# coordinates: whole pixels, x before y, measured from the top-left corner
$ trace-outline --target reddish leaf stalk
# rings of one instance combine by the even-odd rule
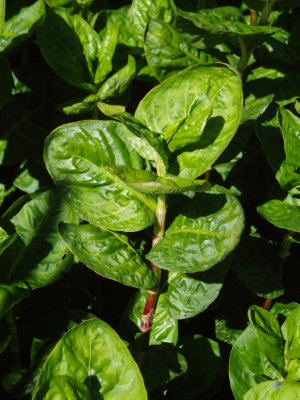
[[[287,257],[291,244],[291,240],[293,236],[294,232],[290,231],[287,231],[284,236],[278,252],[278,256],[277,261],[275,267],[276,272],[279,278],[281,279],[283,269],[286,257]],[[272,304],[272,299],[269,299],[265,298],[263,304],[262,308],[268,311],[270,308]]]
[[[154,287],[148,290],[147,298],[142,316],[141,324],[140,328],[142,333],[145,334],[151,330],[157,298],[159,293],[161,272],[160,268],[152,263],[151,266],[152,270],[157,271],[158,275],[157,281]],[[164,236],[164,232],[166,213],[166,195],[158,195],[158,202],[153,232],[152,247],[156,245]]]
[[[16,326],[12,310],[11,309],[6,312],[6,313],[4,317],[5,321],[11,335],[11,339],[9,344],[13,356],[14,362],[14,367],[15,371],[18,371],[22,369],[21,360],[19,349],[20,349],[19,343],[19,339],[17,331],[17,326]]]

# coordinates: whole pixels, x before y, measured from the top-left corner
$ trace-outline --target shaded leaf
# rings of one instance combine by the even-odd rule
[[[83,399],[90,400],[91,398],[89,391],[86,385],[82,383],[78,380],[72,377],[68,376],[64,376],[58,375],[59,376],[54,376],[49,379],[40,386],[34,396],[32,400],[50,400],[56,397],[60,398],[65,397],[74,400],[79,400]]]
[[[0,318],[3,318],[7,311],[13,307],[13,306],[21,301],[30,295],[30,292],[27,285],[21,281],[14,281],[10,283],[0,283]]]

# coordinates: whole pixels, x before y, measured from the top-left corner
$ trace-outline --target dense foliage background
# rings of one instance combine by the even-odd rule
[[[299,330],[300,276],[299,270],[300,194],[300,0],[249,0],[239,3],[227,0],[135,0],[131,1],[69,0],[0,0],[0,343],[1,399],[49,399],[66,392],[69,399],[249,399],[297,398],[300,394],[300,334]],[[141,318],[152,287],[157,304],[151,332],[140,333]],[[162,204],[166,213],[166,233],[159,225],[157,211]],[[151,248],[153,234],[163,240]]]

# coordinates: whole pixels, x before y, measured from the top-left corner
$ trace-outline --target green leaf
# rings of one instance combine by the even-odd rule
[[[227,65],[217,64],[198,64],[188,68],[176,75],[169,78],[149,92],[140,103],[136,110],[135,117],[151,130],[166,138],[179,129],[183,132],[185,127],[193,130],[197,123],[197,117],[199,113],[200,127],[203,122],[203,110],[211,108],[212,113],[198,141],[187,146],[173,154],[170,164],[170,173],[188,179],[194,179],[204,173],[222,153],[232,138],[239,124],[242,111],[242,101],[241,80]]]
[[[229,366],[229,376],[231,388],[236,400],[242,400],[245,393],[257,384],[255,377],[261,375],[265,375],[266,373],[264,365],[262,362],[260,352],[256,331],[253,325],[249,325],[237,340],[233,346],[230,357]]]
[[[112,170],[122,179],[125,180],[127,185],[140,192],[147,194],[166,194],[171,193],[173,194],[184,193],[188,191],[202,192],[210,189],[210,185],[207,181],[201,180],[190,180],[167,174],[162,177],[157,176],[153,171],[146,171],[136,170],[126,167],[111,165]]]
[[[291,312],[282,326],[282,333],[285,340],[286,340],[284,354],[286,359],[290,360],[291,359],[300,359],[300,331],[298,322],[300,314],[300,307],[298,307]]]
[[[6,349],[11,339],[11,335],[6,325],[5,325],[2,320],[0,323],[0,355]]]
[[[292,9],[300,6],[300,1],[298,0],[274,0],[270,2],[273,5],[272,10],[280,11]],[[261,11],[264,6],[265,6],[265,2],[260,0],[245,0],[246,5],[250,8],[256,10]]]
[[[34,397],[38,392],[40,386],[54,376],[57,375],[69,376],[77,380],[86,385],[89,391],[91,398],[96,398],[100,396],[105,400],[118,398],[137,399],[146,400],[147,396],[141,375],[126,346],[112,328],[111,328],[104,322],[98,319],[91,319],[80,324],[66,333],[55,347],[45,363],[38,380]]]
[[[142,316],[145,305],[147,298],[147,290],[143,289],[133,294],[129,300],[124,310],[122,317],[121,324],[121,328],[122,338],[129,341],[131,344],[134,340],[137,334],[140,334],[140,328]]]
[[[300,166],[299,156],[300,150],[300,119],[293,115],[290,111],[283,108],[284,107],[278,107],[278,117],[280,128],[281,129],[284,141],[284,145],[286,156],[286,162],[290,165],[299,168]]]
[[[153,390],[160,387],[175,378],[185,373],[187,368],[187,364],[183,355],[175,347],[168,343],[161,343],[163,344],[150,346],[149,350],[140,352],[135,349],[131,349],[132,354],[136,361],[143,376],[147,390]]]
[[[64,241],[60,238],[57,227],[59,221],[72,222],[77,222],[76,214],[64,203],[55,189],[44,189],[36,192],[30,195],[25,196],[25,205],[21,203],[19,207],[16,202],[1,220],[0,223],[5,224],[7,219],[10,219],[18,234],[15,239],[1,255],[1,279],[21,279],[32,289],[44,286],[54,282],[61,277],[61,271],[68,271],[73,261],[73,256],[68,250]]]
[[[143,166],[143,160],[133,149],[124,134],[122,124],[111,121],[82,121],[57,128],[46,140],[45,159],[47,167],[65,201],[81,216],[93,224],[109,229],[129,231],[137,231],[153,224],[155,216],[156,200],[149,195],[144,195],[128,187],[124,181],[117,177],[107,165],[112,164],[126,165],[141,170]]]
[[[125,112],[125,106],[121,105],[113,105],[98,101],[97,106],[99,109],[103,114],[112,118],[117,118],[122,114]]]
[[[45,12],[45,5],[43,0],[39,0],[27,2],[25,7],[22,7],[22,2],[18,0],[15,0],[13,5],[14,11],[13,15],[6,13],[6,20],[3,26],[2,35],[0,30],[0,52],[6,50],[10,50],[18,45],[30,37],[34,33],[38,26],[42,23]],[[2,28],[1,24],[4,18],[4,5],[1,5],[0,17],[0,28]],[[28,3],[32,3],[29,6]]]
[[[229,268],[232,258],[233,257],[226,257],[226,259],[220,262],[208,270],[203,272],[195,273],[189,275],[181,273],[170,273],[168,280],[168,306],[171,316],[177,319],[183,319],[190,318],[204,311],[211,304],[215,301],[222,287],[224,278]]]
[[[296,232],[300,232],[300,224],[299,226],[300,218],[300,207],[298,206],[292,205],[280,200],[271,200],[258,207],[257,208],[258,213],[264,218],[271,223],[276,226],[280,228],[284,228]]]
[[[5,19],[5,6],[6,0],[0,0],[0,35],[1,35],[3,30]]]
[[[0,283],[0,318],[3,318],[7,311],[13,307],[13,306],[21,301],[30,295],[30,292],[27,285],[21,281],[13,281],[8,284],[4,283]]]
[[[168,394],[170,393],[172,399],[177,400],[190,399],[200,395],[203,392],[211,385],[219,367],[220,359],[220,352],[218,344],[212,340],[199,335],[198,335],[193,339],[188,341],[180,347],[180,351],[184,356],[186,360],[188,368],[186,373],[172,382],[168,387]]]
[[[300,385],[298,382],[284,381],[276,381],[272,380],[274,381],[269,381],[260,383],[247,392],[243,398],[245,400],[261,400],[259,399],[268,400],[276,400],[295,399],[300,396]]]
[[[166,269],[172,272],[190,272],[205,271],[222,260],[234,249],[238,242],[244,226],[244,216],[242,208],[236,198],[224,189],[215,185],[209,192],[196,194],[191,202],[183,212],[178,216],[167,230],[164,238],[152,248],[146,257],[154,264],[161,268]]]
[[[117,281],[127,285],[139,288],[149,288],[155,285],[157,277],[153,271],[146,266],[136,251],[129,243],[127,235],[108,231],[89,224],[80,225],[59,223],[59,229],[60,235],[67,244],[69,248],[78,258],[81,261],[97,273],[103,276]]]
[[[82,383],[78,380],[69,376],[63,376],[59,375],[52,377],[41,385],[38,389],[33,398],[33,400],[50,400],[56,398],[66,398],[74,400],[81,400],[83,399],[88,400],[92,399],[89,391],[86,385]]]
[[[160,19],[151,19],[145,31],[145,48],[147,60],[156,77],[160,82],[173,75],[183,69],[200,62],[204,62],[225,61],[214,57],[214,52],[207,50],[200,51],[184,41],[179,33],[170,25]]]
[[[212,47],[220,43],[228,42],[240,48],[240,41],[241,39],[246,47],[261,45],[267,38],[280,29],[270,26],[255,26],[246,24],[244,21],[238,21],[226,20],[212,14],[198,13],[184,13],[184,15],[178,15],[176,18],[176,27],[182,35],[184,40],[198,48],[203,48],[203,46]]]
[[[255,328],[257,336],[259,349],[264,362],[266,363],[267,375],[274,379],[275,378],[281,379],[285,376],[285,372],[283,354],[284,343],[280,328],[278,323],[274,316],[270,313],[257,306],[251,306],[248,315],[251,322]]]
[[[235,251],[232,267],[241,281],[258,295],[258,296],[273,299],[280,296],[284,293],[284,288],[274,268],[277,258],[277,249],[267,241],[254,237],[249,236],[247,237],[242,237]]]
[[[160,344],[161,342],[168,343],[173,343],[174,346],[176,346],[178,337],[178,321],[170,314],[169,307],[169,300],[167,294],[164,293],[159,295],[158,301],[156,307],[154,315],[152,328],[150,332],[149,345]]]
[[[118,97],[122,95],[126,91],[134,77],[136,72],[136,66],[135,59],[129,55],[128,58],[128,63],[122,68],[106,80],[104,84],[100,88],[95,97],[99,101],[106,101],[112,98]]]
[[[89,91],[95,94],[96,90],[94,83],[94,69],[93,64],[98,61],[98,55],[101,48],[101,40],[99,36],[90,26],[85,20],[78,15],[69,15],[65,9],[48,9],[44,23],[39,29],[37,33],[38,43],[43,56],[49,65],[57,75],[72,85]]]

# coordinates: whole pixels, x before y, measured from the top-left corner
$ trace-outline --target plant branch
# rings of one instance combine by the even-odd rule
[[[279,278],[281,279],[283,269],[285,261],[289,251],[292,242],[291,242],[294,232],[290,231],[287,231],[284,236],[279,249],[277,261],[275,267],[276,272]],[[272,299],[269,299],[265,298],[263,304],[262,308],[266,310],[269,310],[272,304]]]
[[[238,36],[238,39],[241,51],[241,57],[238,64],[237,69],[239,72],[242,77],[243,75],[245,70],[246,70],[248,62],[248,53],[247,48],[243,39],[241,38],[243,37]]]
[[[5,321],[6,324],[12,337],[11,338],[9,345],[13,356],[14,361],[14,365],[15,371],[18,371],[22,369],[20,353],[19,339],[17,329],[14,318],[12,310],[11,309],[6,312],[6,313],[4,317]]]

